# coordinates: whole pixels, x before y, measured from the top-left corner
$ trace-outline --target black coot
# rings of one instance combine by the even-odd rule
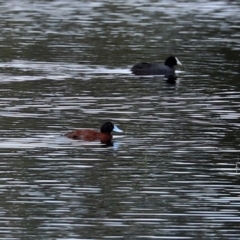
[[[145,62],[137,63],[131,68],[131,72],[136,75],[163,75],[168,78],[174,76],[175,76],[175,68],[173,68],[177,65],[182,65],[178,59],[176,58],[178,57],[171,56],[166,59],[164,64],[153,63],[149,63]]]

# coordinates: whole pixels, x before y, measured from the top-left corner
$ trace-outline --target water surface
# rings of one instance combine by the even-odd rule
[[[235,174],[235,165],[239,160],[239,107],[240,103],[239,64],[240,47],[239,36],[239,1],[217,1],[197,0],[192,3],[184,1],[128,1],[36,1],[24,0],[20,2],[11,1],[0,1],[1,36],[0,41],[1,62],[0,67],[1,86],[0,107],[0,132],[1,170],[0,233],[1,239],[164,239],[239,239],[240,206],[239,202],[240,186]],[[184,65],[178,72],[178,82],[174,85],[166,84],[161,77],[141,78],[131,75],[129,68],[137,61],[155,61],[162,62],[171,54],[175,54]],[[89,128],[98,129],[105,120],[110,120],[123,130],[124,134],[114,134],[113,146],[107,147],[97,142],[72,141],[61,136],[74,128]]]

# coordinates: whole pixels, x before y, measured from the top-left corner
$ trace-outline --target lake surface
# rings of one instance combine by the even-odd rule
[[[1,156],[0,183],[0,239],[8,240],[27,239],[209,239],[240,239],[240,184],[237,179],[235,166],[240,160],[239,148],[240,88],[239,74],[240,44],[240,1],[213,1],[201,0],[189,1],[155,0],[101,1],[52,1],[10,0],[0,2],[0,54],[1,58],[0,67],[0,122],[0,152]],[[171,54],[175,54],[184,66],[178,69],[178,79],[175,85],[168,84],[160,77],[135,77],[130,72],[131,65],[139,61],[163,61]],[[107,147],[97,142],[86,142],[67,139],[61,135],[73,129],[86,128],[99,129],[105,120],[110,120],[125,132],[121,134],[114,134],[113,146]]]

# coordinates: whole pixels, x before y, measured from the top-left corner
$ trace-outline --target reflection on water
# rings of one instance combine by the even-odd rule
[[[97,239],[101,238],[130,239],[239,239],[239,226],[240,216],[238,168],[236,164],[239,160],[239,98],[240,94],[239,75],[239,1],[216,1],[198,0],[193,2],[157,1],[73,1],[33,1],[26,0],[18,1],[0,1],[1,51],[0,75],[1,79],[0,114],[1,187],[0,230],[1,239],[43,238],[48,239]],[[172,53],[178,56],[184,66],[177,72],[178,78],[175,85],[167,84],[162,77],[135,77],[130,72],[130,67],[137,61],[162,61]],[[97,142],[74,141],[61,136],[71,129],[84,128],[97,129],[105,120],[112,120],[124,130],[123,134],[113,134],[113,146],[106,146]]]

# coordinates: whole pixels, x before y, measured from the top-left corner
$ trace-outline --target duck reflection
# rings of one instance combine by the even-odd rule
[[[101,144],[102,149],[103,148],[107,148],[112,147],[114,151],[115,149],[115,151],[118,150],[121,144],[119,141],[112,141],[107,143]]]

